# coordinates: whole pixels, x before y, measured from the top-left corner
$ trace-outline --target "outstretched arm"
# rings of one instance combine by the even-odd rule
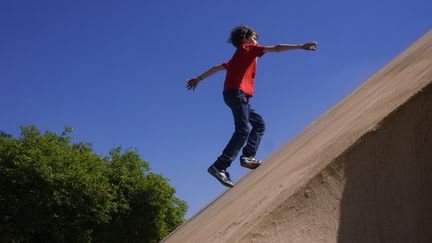
[[[282,44],[281,44],[273,46],[267,46],[265,47],[264,52],[282,52],[286,51],[299,49],[315,51],[317,49],[318,45],[318,43],[313,41],[300,45]]]
[[[195,90],[199,82],[200,82],[206,78],[216,73],[225,69],[222,64],[220,65],[218,65],[211,68],[200,75],[194,78],[190,79],[186,81],[186,86],[187,90]]]

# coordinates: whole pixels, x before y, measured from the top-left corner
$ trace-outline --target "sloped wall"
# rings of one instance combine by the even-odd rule
[[[366,134],[355,144],[332,163],[321,173],[290,197],[273,211],[264,216],[252,229],[235,242],[364,242],[432,242],[432,85],[429,85],[406,103],[387,117],[372,131]]]
[[[431,199],[429,195],[431,186],[431,128],[432,34],[431,30],[371,77],[359,87],[271,156],[258,168],[236,182],[236,186],[226,191],[163,240],[170,243],[223,242],[431,242]]]

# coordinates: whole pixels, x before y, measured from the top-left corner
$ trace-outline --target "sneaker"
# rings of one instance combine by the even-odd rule
[[[219,180],[219,182],[225,186],[229,187],[233,187],[234,185],[234,184],[231,180],[230,176],[228,172],[224,170],[220,170],[215,166],[213,165],[209,167],[207,171],[213,176],[217,179]]]
[[[240,161],[241,166],[247,168],[251,169],[255,169],[261,165],[262,161],[260,160],[258,160],[253,157],[241,156]]]

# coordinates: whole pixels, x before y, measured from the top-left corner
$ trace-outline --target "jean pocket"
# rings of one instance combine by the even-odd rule
[[[245,93],[239,90],[237,91],[230,91],[224,92],[224,100],[227,105],[232,108],[234,107],[243,106],[248,104],[248,98]]]

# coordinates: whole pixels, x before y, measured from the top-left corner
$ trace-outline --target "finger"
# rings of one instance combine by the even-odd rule
[[[313,46],[317,43],[313,42],[308,42],[307,45],[309,46]]]
[[[189,84],[188,90],[189,89],[190,90],[194,90],[196,86],[195,84]]]

